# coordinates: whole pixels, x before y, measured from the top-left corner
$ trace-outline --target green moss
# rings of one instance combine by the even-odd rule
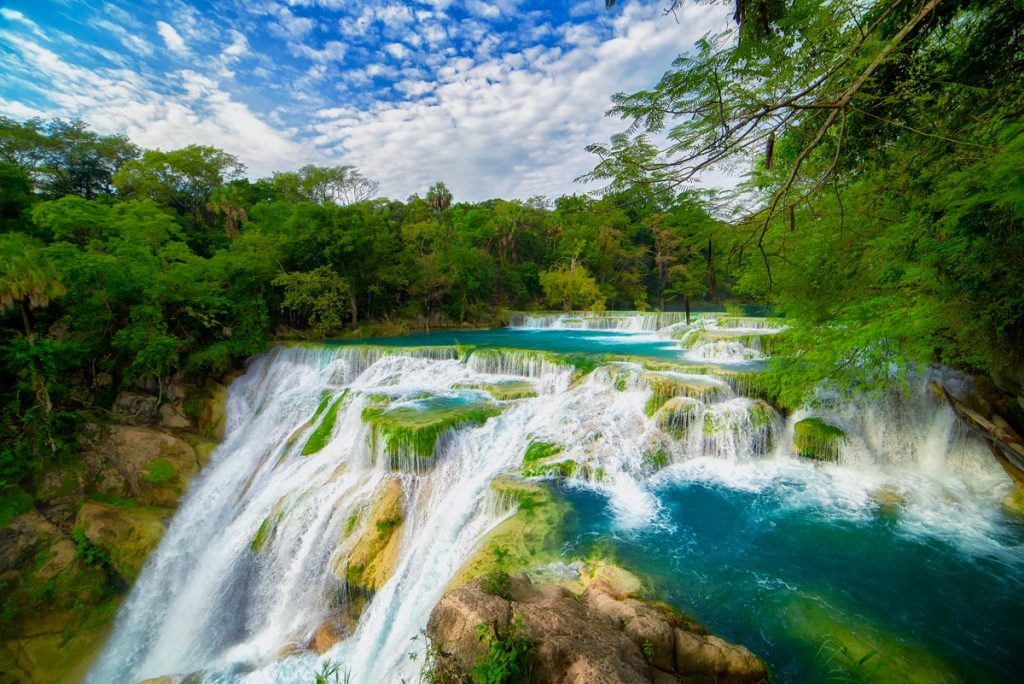
[[[134,500],[126,497],[113,496],[97,493],[95,493],[89,496],[90,500],[96,501],[124,508],[134,508],[138,507],[138,503]]]
[[[645,453],[643,457],[644,462],[651,468],[656,471],[666,467],[670,461],[669,455],[662,449],[659,449],[655,451]]]
[[[331,393],[325,390],[323,391],[321,401],[311,419],[314,422],[327,408],[330,403],[332,397]]]
[[[378,532],[379,536],[384,537],[390,536],[391,533],[403,523],[404,519],[400,514],[377,521],[375,525]]]
[[[401,469],[411,461],[414,469],[419,470],[434,454],[439,438],[443,435],[464,426],[479,425],[502,411],[499,407],[491,403],[474,402],[462,397],[429,397],[390,407],[370,406],[363,410],[363,420],[370,425],[374,449],[381,446],[393,469]]]
[[[564,446],[555,443],[539,441],[532,441],[524,453],[521,474],[526,477],[571,477],[577,472],[577,463],[572,460],[563,460],[553,461],[552,458],[563,452]]]
[[[32,509],[34,502],[33,497],[20,488],[13,487],[5,490],[0,495],[0,527],[4,526],[18,516]]]
[[[250,549],[255,553],[260,552],[266,543],[271,530],[271,522],[270,518],[264,519],[250,543]]]
[[[162,458],[157,458],[152,460],[146,465],[143,477],[144,481],[155,486],[160,486],[174,482],[178,479],[178,474],[173,465],[169,460]]]
[[[839,428],[825,422],[818,418],[807,418],[796,423],[794,427],[794,447],[800,456],[817,460],[838,462],[840,458],[839,451],[839,445],[846,437],[844,432]]]
[[[301,453],[305,456],[317,453],[323,449],[330,440],[334,427],[338,411],[348,393],[348,388],[340,393],[327,410],[319,424],[305,444]],[[320,403],[322,408],[325,401],[329,401],[329,397]],[[318,408],[318,413],[322,410]]]
[[[357,525],[359,520],[359,516],[358,512],[357,512],[350,515],[346,522],[345,527],[342,536],[346,538],[351,535],[355,529]]]
[[[531,382],[523,380],[511,380],[492,383],[458,384],[453,385],[453,389],[464,389],[479,390],[487,392],[496,400],[503,401],[536,397],[538,392]]]

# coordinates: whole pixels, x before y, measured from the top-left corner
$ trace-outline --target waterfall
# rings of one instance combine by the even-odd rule
[[[546,312],[533,313],[525,312],[511,312],[510,317],[510,325],[515,328],[572,329],[621,331],[622,332],[655,332],[669,326],[685,322],[685,312],[640,312],[628,311],[622,312],[610,311],[608,312],[578,312],[568,313]],[[700,318],[701,314],[693,314],[693,320]]]
[[[711,480],[742,488],[774,487],[791,492],[793,504],[858,516],[870,507],[872,492],[888,485],[906,499],[908,530],[974,539],[985,529],[985,511],[1006,489],[1005,479],[977,441],[956,428],[951,412],[917,385],[911,392],[853,404],[834,401],[784,419],[765,403],[737,392],[743,385],[712,374],[693,374],[628,362],[606,363],[585,375],[553,354],[496,349],[461,354],[450,348],[306,347],[282,347],[256,359],[228,391],[228,433],[209,465],[194,482],[120,612],[114,632],[87,681],[102,684],[200,672],[211,682],[309,682],[321,656],[307,648],[328,614],[358,599],[346,582],[345,562],[372,507],[387,487],[398,486],[404,513],[392,576],[370,596],[353,632],[324,655],[341,661],[357,683],[414,680],[420,665],[407,657],[433,606],[484,535],[512,511],[489,487],[494,477],[520,469],[527,446],[539,440],[555,445],[556,459],[574,462],[573,482],[606,493],[623,529],[650,524],[660,513],[652,487],[664,479]],[[387,433],[368,423],[369,417],[421,410],[428,404],[447,420],[450,413],[471,416],[413,444],[403,460],[387,459]],[[815,463],[795,457],[793,442],[797,422],[811,414],[843,430],[839,463]],[[662,314],[630,318],[605,315],[601,319],[643,329],[664,327]],[[508,400],[487,390],[511,381],[536,390]],[[951,505],[956,519],[942,520]],[[741,326],[738,331],[775,329]]]

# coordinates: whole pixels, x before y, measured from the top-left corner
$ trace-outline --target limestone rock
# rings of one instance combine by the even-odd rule
[[[531,645],[528,668],[530,682],[569,684],[667,682],[734,684],[753,684],[768,680],[764,665],[748,650],[708,634],[697,625],[667,609],[620,592],[604,581],[594,581],[579,599],[565,587],[554,585],[533,585],[525,575],[509,577],[508,599],[486,593],[479,578],[445,595],[432,612],[426,630],[438,652],[437,671],[461,676],[473,669],[486,650],[477,633],[478,625],[485,625],[501,638],[518,622],[523,635]]]
[[[199,471],[199,459],[195,449],[184,438],[153,427],[128,425],[112,425],[108,431],[93,442],[86,460],[96,479],[96,488],[100,493],[112,496],[129,496],[141,503],[168,506],[176,505],[183,494],[188,482]]]
[[[110,413],[120,422],[136,425],[153,425],[159,420],[159,401],[158,397],[147,393],[124,391],[117,395]]]
[[[391,576],[398,558],[404,520],[404,491],[399,478],[389,478],[378,490],[376,500],[348,559],[344,577],[351,587],[371,592],[377,591]]]
[[[98,502],[87,502],[82,507],[76,520],[76,528],[80,529],[91,543],[108,553],[112,564],[121,576],[130,583],[136,579],[150,553],[157,545],[164,531],[164,518],[171,514],[171,510],[156,508],[126,508]]]

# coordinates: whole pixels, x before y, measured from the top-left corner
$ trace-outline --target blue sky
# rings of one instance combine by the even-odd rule
[[[589,142],[603,141],[622,124],[603,117],[611,93],[648,87],[701,35],[727,27],[725,6],[687,3],[675,18],[663,16],[663,1],[625,0],[609,12],[601,0],[544,3],[525,0],[427,0],[420,2],[327,0],[4,0],[0,9],[0,113],[20,119],[36,116],[80,117],[102,132],[124,132],[142,147],[172,149],[192,143],[215,145],[238,155],[253,178],[311,163],[350,163],[381,182],[382,194],[399,199],[424,190],[435,180],[445,180],[458,200],[561,194],[586,190],[571,180],[592,167],[595,160],[583,149]]]

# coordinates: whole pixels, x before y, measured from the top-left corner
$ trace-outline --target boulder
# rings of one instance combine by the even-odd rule
[[[159,400],[157,396],[146,393],[131,391],[124,391],[118,394],[111,409],[112,416],[120,422],[135,425],[153,425],[159,421]]]
[[[75,525],[89,542],[108,554],[112,566],[127,582],[132,583],[138,576],[149,554],[157,545],[164,531],[164,520],[174,512],[168,509],[149,507],[129,508],[91,501],[84,504],[79,512]]]
[[[467,675],[486,655],[487,648],[477,632],[482,628],[499,639],[524,638],[529,645],[528,681],[538,683],[617,683],[672,682],[734,684],[753,684],[767,680],[766,668],[749,650],[707,634],[702,628],[668,608],[623,593],[602,580],[592,581],[580,598],[563,585],[535,585],[524,575],[509,576],[506,589],[501,596],[488,593],[486,578],[478,578],[446,594],[432,611],[426,631],[436,651],[436,671],[456,678]]]
[[[153,427],[129,425],[113,425],[92,442],[85,460],[93,475],[98,493],[110,496],[129,496],[141,503],[175,507],[183,494],[189,480],[198,472],[200,459],[195,448],[184,438]]]

